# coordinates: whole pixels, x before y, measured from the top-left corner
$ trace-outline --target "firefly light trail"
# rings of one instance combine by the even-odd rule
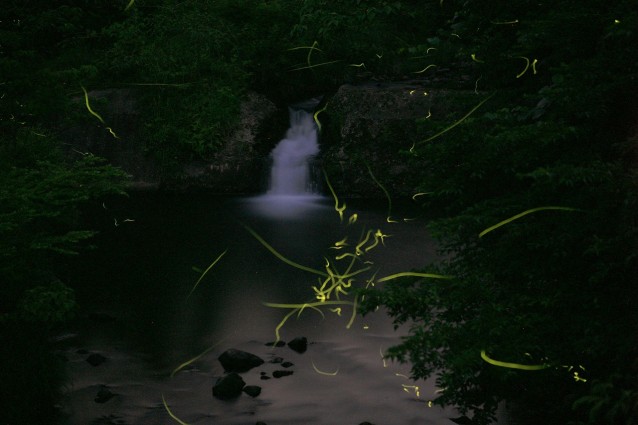
[[[418,144],[422,144],[430,141],[439,137],[459,125],[486,102],[492,98],[496,94],[492,94],[480,102],[461,118],[450,126],[430,137],[424,140],[419,142]],[[416,142],[410,149],[410,152],[412,152],[417,144]]]
[[[486,229],[479,233],[479,238],[492,231],[524,216],[533,213],[540,211],[549,210],[574,211],[579,211],[578,209],[566,207],[554,206],[547,206],[545,207],[541,207],[530,209],[518,214],[513,216],[494,225]]]
[[[215,259],[201,275],[189,293],[187,297],[187,300],[195,290],[204,277],[221,258],[226,254],[227,250],[227,249]]]

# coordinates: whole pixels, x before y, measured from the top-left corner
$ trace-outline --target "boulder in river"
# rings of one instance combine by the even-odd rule
[[[301,353],[305,352],[307,349],[307,338],[305,337],[298,337],[288,342],[288,344],[289,348],[296,352]]]
[[[259,396],[261,393],[262,388],[258,386],[250,385],[249,387],[248,385],[243,388],[243,392],[250,396],[254,398],[255,397]]]
[[[106,386],[102,386],[98,392],[94,400],[97,403],[105,403],[108,401],[112,398],[116,396],[116,394],[115,394],[109,390]]]
[[[108,359],[102,355],[98,353],[94,353],[89,355],[86,359],[86,361],[90,364],[95,367],[100,365],[106,361]]]
[[[240,396],[242,391],[246,385],[241,376],[236,373],[231,373],[218,379],[212,389],[213,396],[219,399],[223,400],[232,399]]]
[[[226,372],[233,372],[242,373],[251,369],[264,363],[264,360],[253,354],[243,351],[234,349],[230,349],[222,353],[218,358],[223,367]]]
[[[275,370],[272,374],[274,378],[279,378],[292,375],[294,372],[290,370]]]

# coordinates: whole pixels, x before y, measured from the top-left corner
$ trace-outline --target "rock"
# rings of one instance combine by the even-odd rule
[[[285,360],[282,357],[275,357],[269,362],[271,363],[276,364],[280,364]]]
[[[213,396],[219,399],[225,400],[235,398],[241,395],[242,390],[245,386],[245,383],[241,377],[236,373],[231,373],[218,379],[212,389]]]
[[[360,425],[375,425],[369,422],[366,421],[359,424]]]
[[[287,128],[287,109],[280,108],[265,96],[255,92],[245,92],[240,103],[236,126],[225,133],[221,140],[221,146],[213,156],[199,161],[185,159],[169,169],[149,148],[144,138],[144,125],[147,114],[140,102],[139,92],[132,89],[109,88],[104,90],[94,90],[89,93],[91,101],[100,105],[100,113],[108,124],[117,134],[119,139],[114,139],[112,135],[101,126],[78,125],[67,129],[59,136],[68,141],[68,155],[76,159],[78,152],[88,152],[106,159],[111,164],[120,168],[131,176],[130,187],[139,190],[157,190],[163,188],[185,191],[189,188],[209,189],[218,193],[257,193],[260,189],[260,179],[264,159]],[[84,100],[81,94],[72,100],[83,107]]]
[[[271,379],[270,377],[266,375],[264,375],[260,376],[260,379],[263,380],[267,380]]]
[[[299,353],[304,353],[307,349],[307,338],[305,337],[299,337],[294,339],[289,342],[288,343],[289,348]]]
[[[259,396],[261,393],[261,387],[252,385],[248,386],[245,386],[242,391],[253,398]]]
[[[264,422],[260,421],[255,424],[256,425],[268,425]]]
[[[269,346],[281,347],[286,345],[284,341],[278,340],[280,341],[273,342],[269,342],[264,345]]]
[[[284,362],[280,364],[282,365],[281,366],[285,368],[288,368],[294,366],[294,364],[290,362]]]
[[[234,349],[230,349],[222,353],[218,358],[223,367],[226,372],[236,372],[240,373],[245,372],[264,363],[264,360],[253,354],[243,351]]]
[[[322,163],[334,189],[342,197],[354,197],[375,198],[383,197],[383,191],[370,175],[366,165],[368,163],[375,177],[393,197],[408,197],[414,194],[421,181],[423,162],[409,159],[402,152],[407,152],[413,144],[417,143],[434,132],[423,132],[427,128],[426,117],[431,116],[439,122],[453,122],[457,120],[459,110],[469,110],[478,103],[479,96],[471,89],[448,89],[432,87],[431,81],[416,80],[392,83],[372,84],[344,84],[325,102],[326,109],[318,116],[323,125],[321,137],[322,147],[317,159]]]
[[[86,359],[86,361],[90,364],[95,367],[100,365],[106,361],[106,357],[102,356],[103,355],[96,353],[94,353],[89,355]]]
[[[288,370],[277,370],[272,373],[274,378],[279,378],[292,375],[295,372]]]
[[[108,401],[112,398],[116,396],[116,394],[112,393],[107,387],[103,386],[98,392],[94,400],[97,403],[105,403]]]

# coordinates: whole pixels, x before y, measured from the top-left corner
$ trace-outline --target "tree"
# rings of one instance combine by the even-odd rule
[[[629,2],[616,2],[608,12],[602,13],[603,2],[554,2],[551,6],[525,2],[468,2],[456,7],[453,25],[459,59],[469,64],[487,92],[498,92],[452,129],[449,123],[426,123],[413,153],[406,153],[406,160],[423,163],[420,191],[429,194],[424,207],[432,219],[430,226],[446,259],[430,268],[455,278],[446,283],[410,279],[365,292],[364,313],[384,305],[397,324],[411,323],[409,335],[387,355],[411,363],[413,379],[436,375],[443,392],[435,403],[456,405],[477,424],[489,423],[500,401],[506,400],[516,423],[633,423],[638,416],[636,369],[635,277],[637,273],[635,157],[635,101],[637,66],[635,56],[637,17]]]

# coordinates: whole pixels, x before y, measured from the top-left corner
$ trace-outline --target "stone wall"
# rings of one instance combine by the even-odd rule
[[[414,195],[419,181],[419,171],[425,164],[425,160],[409,153],[411,146],[427,133],[428,116],[440,120],[452,119],[460,110],[455,100],[462,99],[464,104],[478,96],[472,91],[429,88],[425,82],[403,83],[380,83],[356,85],[343,85],[324,104],[325,110],[317,116],[322,124],[321,145],[322,149],[321,158],[322,166],[327,170],[333,185],[343,196],[356,197],[384,197],[383,191],[370,175],[368,166],[377,180],[394,196],[403,197]]]

